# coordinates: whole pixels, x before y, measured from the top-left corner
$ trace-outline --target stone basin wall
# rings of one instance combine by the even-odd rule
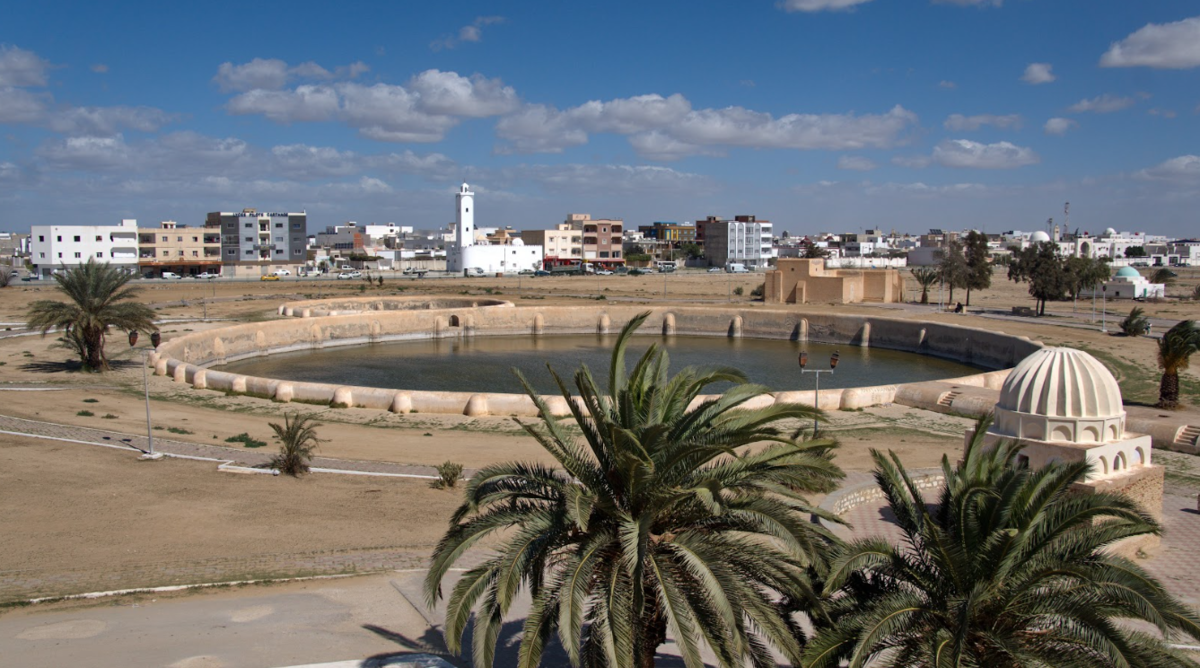
[[[329,347],[417,339],[526,334],[532,336],[589,333],[616,333],[634,316],[648,310],[652,313],[641,330],[670,335],[708,335],[809,341],[845,345],[867,346],[931,355],[996,370],[949,380],[959,385],[999,389],[1012,366],[1042,345],[1027,338],[953,325],[879,317],[800,311],[794,309],[651,307],[635,305],[516,307],[506,301],[472,300],[470,305],[438,307],[366,308],[347,315],[313,315],[318,311],[342,311],[325,303],[363,300],[326,300],[281,306],[295,317],[187,334],[161,343],[154,356],[155,372],[202,389],[239,392],[278,400],[406,412],[536,416],[537,410],[530,397],[517,394],[414,391],[269,379],[220,371],[208,368],[256,356]],[[821,410],[850,409],[892,403],[902,385],[825,390],[820,396]],[[757,399],[757,404],[794,403],[811,405],[812,392],[786,391]],[[547,396],[546,400],[555,416],[569,414],[569,406],[562,396]],[[444,306],[446,301],[397,300],[408,304],[429,303]],[[368,305],[382,301],[378,298],[365,298]]]

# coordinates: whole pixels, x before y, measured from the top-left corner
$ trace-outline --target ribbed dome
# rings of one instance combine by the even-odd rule
[[[1120,268],[1116,273],[1116,277],[1135,278],[1139,278],[1140,274],[1135,268],[1128,266]]]
[[[1114,377],[1099,361],[1087,353],[1072,348],[1052,347],[1033,353],[1018,364],[1009,375],[1002,388],[997,408],[1020,413],[1051,417],[1082,418],[1113,418],[1124,414],[1121,391]]]

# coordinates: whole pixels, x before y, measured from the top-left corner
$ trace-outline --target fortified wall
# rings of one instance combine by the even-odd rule
[[[826,269],[823,259],[791,259],[781,258],[776,262],[777,268],[766,273],[764,289],[764,302],[769,303],[803,304],[808,303],[834,303],[847,304],[863,302],[877,302],[890,303],[902,301],[904,282],[900,272],[894,269]]]
[[[548,336],[556,334],[615,333],[640,312],[652,312],[642,332],[794,340],[891,349],[945,358],[993,370],[950,381],[961,385],[999,389],[1012,366],[1042,346],[1026,338],[954,325],[875,317],[753,308],[691,308],[631,306],[581,306],[515,307],[509,302],[472,300],[449,308],[386,308],[370,299],[291,303],[280,306],[280,314],[291,317],[188,334],[161,343],[152,358],[156,373],[197,388],[244,393],[286,402],[293,401],[404,412],[536,416],[538,410],[528,396],[517,394],[415,391],[279,380],[226,372],[208,368],[239,360],[269,354],[392,341],[496,335]],[[819,398],[822,410],[851,409],[894,402],[901,385],[824,390]],[[812,392],[786,391],[759,398],[760,403],[811,403]],[[560,395],[546,398],[553,414],[568,415],[570,407]],[[363,307],[360,311],[342,315],[342,307]],[[316,315],[334,311],[340,315]]]

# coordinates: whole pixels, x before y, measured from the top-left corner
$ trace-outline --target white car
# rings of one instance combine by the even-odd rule
[[[291,276],[291,271],[284,269],[274,270],[273,275],[282,277],[283,276]]]
[[[164,271],[162,274],[162,279],[180,279],[182,278],[178,273]]]
[[[348,280],[353,279],[358,279],[362,277],[361,272],[355,271],[344,271],[337,274],[337,279],[344,279]]]
[[[218,278],[220,274],[213,272],[203,272],[193,276],[193,278],[198,279],[204,279],[209,280]]]
[[[599,269],[595,272],[597,276],[598,275],[608,276],[609,275],[613,275],[614,273],[613,271],[605,269]]]
[[[723,270],[719,267],[718,267],[713,266],[708,269],[708,273],[722,273]]]

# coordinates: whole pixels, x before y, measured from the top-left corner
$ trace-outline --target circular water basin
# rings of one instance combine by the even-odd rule
[[[559,391],[546,365],[550,365],[574,391],[573,374],[585,363],[602,388],[607,388],[609,359],[617,334],[604,335],[498,336],[419,340],[344,347],[279,354],[245,360],[218,367],[220,371],[285,380],[423,391],[518,393],[524,392],[512,369],[517,368],[540,394],[555,394]],[[809,352],[808,369],[828,370],[830,355],[837,349],[841,359],[835,373],[820,373],[821,389],[861,387],[953,378],[979,373],[981,368],[923,355],[879,349],[768,339],[686,336],[663,337],[643,335],[632,338],[625,357],[629,371],[649,345],[658,344],[668,351],[671,373],[687,366],[729,366],[743,371],[751,381],[778,391],[813,390],[816,374],[801,374],[797,359],[801,348]],[[727,384],[711,386],[709,392],[720,392]]]

